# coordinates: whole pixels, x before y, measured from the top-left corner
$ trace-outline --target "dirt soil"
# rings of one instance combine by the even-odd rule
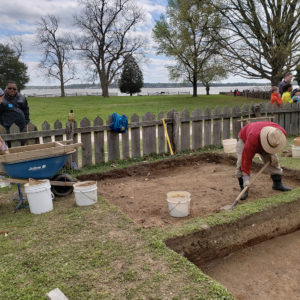
[[[140,225],[147,228],[152,227],[161,227],[180,223],[192,218],[218,212],[222,206],[232,203],[238,195],[240,191],[237,179],[234,175],[235,169],[235,158],[212,154],[192,155],[194,156],[166,160],[158,162],[145,164],[141,166],[136,166],[121,170],[116,170],[100,174],[93,174],[78,178],[81,180],[98,180],[98,192],[103,198],[107,199],[120,208],[123,212]],[[169,214],[166,196],[167,192],[177,190],[187,191],[191,193],[191,197],[190,216],[182,218],[174,218]],[[262,174],[250,190],[247,201],[254,201],[259,198],[271,196],[280,192],[272,190],[272,182],[268,174]],[[287,186],[297,187],[297,181],[286,178],[284,182]],[[251,174],[253,175],[260,169],[256,166]]]
[[[300,242],[300,230],[296,232],[269,240],[254,246],[233,253],[225,257],[211,261],[206,265],[200,267],[207,274],[222,284],[239,300],[250,300],[265,299],[263,300],[284,299],[295,300],[300,299],[300,287],[299,283],[300,273],[300,258],[299,254]]]

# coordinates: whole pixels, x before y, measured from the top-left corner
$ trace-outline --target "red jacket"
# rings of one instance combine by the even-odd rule
[[[256,153],[262,154],[266,153],[263,149],[260,142],[260,133],[263,127],[270,126],[278,128],[286,135],[285,131],[282,127],[275,123],[271,122],[253,122],[255,123],[250,123],[243,127],[239,133],[239,138],[241,138],[245,144],[242,155],[241,171],[249,175],[252,164],[252,160]]]
[[[281,106],[282,102],[281,95],[278,93],[272,93],[271,96],[271,104],[272,104],[276,102],[279,108]]]

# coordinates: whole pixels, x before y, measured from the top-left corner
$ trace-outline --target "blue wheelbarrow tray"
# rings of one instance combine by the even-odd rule
[[[69,155],[75,151],[57,156],[34,159],[19,162],[11,163],[2,163],[8,175],[13,178],[28,179],[28,178],[39,179],[45,179],[53,177],[64,165]]]

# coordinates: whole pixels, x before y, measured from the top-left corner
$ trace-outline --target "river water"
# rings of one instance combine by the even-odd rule
[[[143,88],[139,94],[140,95],[152,95],[159,94],[163,95],[172,94],[192,94],[193,90],[192,87],[178,87],[176,88]],[[60,96],[60,88],[30,88],[20,91],[27,96],[45,96],[49,97],[54,96]],[[271,89],[267,85],[265,86],[231,86],[211,87],[210,94],[218,94],[221,92],[228,92],[233,91],[237,88],[239,91],[248,90],[260,90],[262,91]],[[67,96],[86,95],[101,95],[101,89],[90,88],[82,89],[72,89],[66,88],[65,92]],[[119,95],[120,96],[128,96],[128,94],[124,94],[120,92],[118,88],[112,88],[108,90],[111,96]],[[198,87],[198,94],[202,95],[206,94],[206,89],[203,87]]]

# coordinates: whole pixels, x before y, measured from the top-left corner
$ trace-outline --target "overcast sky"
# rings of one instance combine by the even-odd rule
[[[0,8],[1,12],[0,23],[0,42],[5,44],[10,41],[13,36],[22,37],[24,48],[24,53],[22,60],[27,64],[30,81],[27,85],[58,85],[57,81],[47,79],[41,75],[41,71],[37,68],[40,58],[40,52],[34,45],[36,26],[41,17],[50,14],[57,16],[61,21],[60,26],[65,31],[74,32],[74,23],[73,16],[78,13],[79,9],[78,0],[0,0]],[[145,37],[147,37],[149,41],[148,45],[147,62],[141,65],[144,77],[144,82],[169,82],[168,73],[166,66],[172,64],[172,60],[163,56],[156,55],[155,50],[155,45],[152,39],[152,29],[158,17],[166,11],[167,0],[137,0],[137,3],[142,7],[145,17],[142,25],[140,29]],[[238,82],[247,80],[237,77],[231,77],[223,82]],[[87,83],[87,78],[80,72],[79,79],[75,82],[80,83]],[[78,62],[79,69],[80,71],[80,62]]]

